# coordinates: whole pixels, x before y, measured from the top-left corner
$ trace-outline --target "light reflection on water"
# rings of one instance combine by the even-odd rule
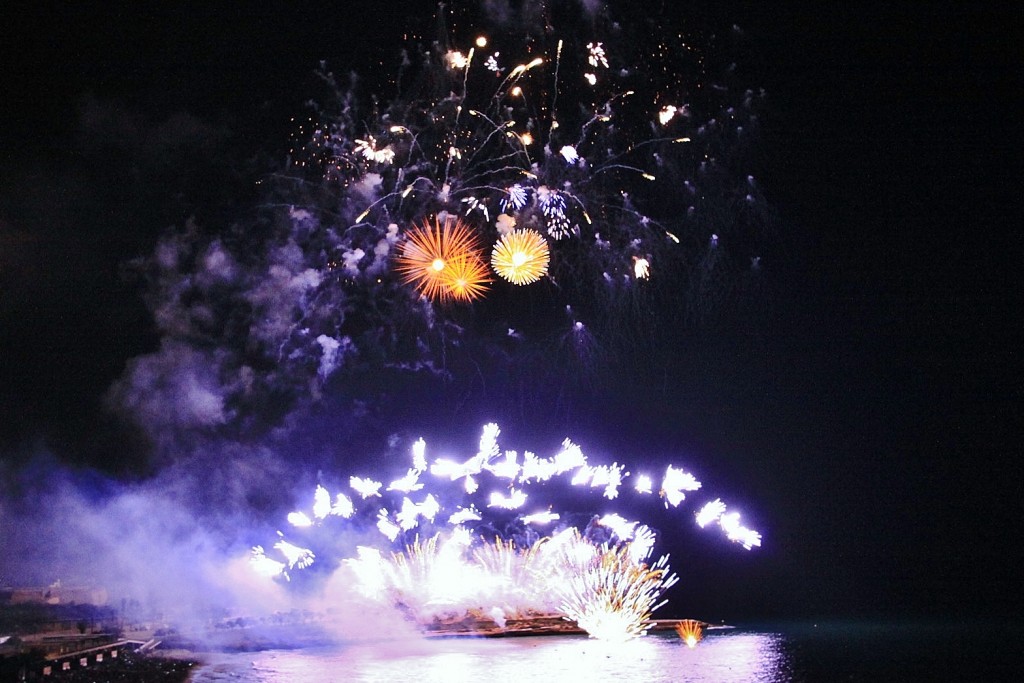
[[[709,634],[694,648],[689,648],[673,633],[660,633],[622,644],[610,644],[579,636],[557,636],[492,639],[459,639],[363,644],[324,648],[210,655],[206,665],[193,672],[192,683],[243,681],[255,683],[287,683],[311,681],[451,683],[459,681],[520,682],[527,680],[582,680],[594,683],[607,680],[639,680],[651,682],[710,681],[789,681],[789,666],[780,635],[772,633],[722,632]]]

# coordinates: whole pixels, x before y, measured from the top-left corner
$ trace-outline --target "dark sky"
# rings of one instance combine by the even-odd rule
[[[705,35],[739,26],[747,39],[741,68],[768,93],[762,183],[780,218],[766,269],[770,307],[756,342],[731,331],[694,340],[691,361],[672,370],[689,379],[656,393],[640,387],[593,392],[593,429],[615,447],[647,434],[723,464],[705,466],[741,494],[766,533],[765,548],[748,556],[702,544],[687,579],[697,583],[726,579],[729,593],[691,598],[703,610],[771,616],[870,614],[1020,614],[1010,556],[1021,536],[1021,322],[1021,16],[994,3],[802,3],[688,2],[685,16],[665,18]],[[105,10],[59,10],[42,3],[3,10],[0,157],[0,456],[20,466],[42,450],[66,464],[132,477],[141,470],[121,461],[131,439],[111,423],[100,399],[132,358],[152,350],[158,341],[137,287],[123,275],[125,261],[151,253],[161,232],[195,214],[208,224],[229,224],[252,198],[243,169],[261,154],[276,155],[316,81],[312,72],[319,60],[369,73],[393,62],[404,31],[431,27],[432,2],[313,3],[301,13],[285,2],[228,13],[197,2],[151,11],[133,3],[107,3]],[[629,425],[618,430],[598,426],[611,413]],[[225,201],[225,183],[238,183],[235,201]]]

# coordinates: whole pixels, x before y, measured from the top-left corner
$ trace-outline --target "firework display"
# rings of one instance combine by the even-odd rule
[[[426,374],[450,382],[469,381],[466,371],[490,377],[488,400],[526,401],[519,393],[544,384],[535,378],[512,379],[526,357],[539,376],[583,377],[598,360],[629,359],[639,342],[713,318],[719,306],[740,306],[756,315],[760,263],[772,215],[758,184],[756,143],[764,92],[746,86],[728,62],[733,48],[727,35],[713,41],[660,30],[653,22],[620,23],[604,8],[587,18],[541,15],[531,2],[502,15],[474,14],[466,5],[438,7],[436,36],[411,32],[365,81],[323,64],[317,72],[323,92],[310,92],[309,114],[295,116],[286,154],[256,179],[254,209],[230,229],[194,222],[165,235],[151,256],[132,265],[145,284],[161,348],[133,362],[111,396],[131,414],[147,418],[157,441],[168,442],[198,427],[258,430],[329,395],[328,385],[359,372],[382,371],[418,383]],[[502,393],[501,377],[524,389]],[[356,397],[371,403],[378,394]]]
[[[325,183],[326,196],[348,207],[353,225],[368,235],[382,235],[394,224],[416,247],[402,251],[398,269],[419,293],[434,299],[439,292],[412,274],[422,244],[419,224],[429,218],[458,216],[464,227],[498,254],[495,271],[517,285],[547,275],[560,281],[592,276],[614,287],[629,286],[631,281],[650,278],[654,262],[671,271],[694,261],[689,245],[705,242],[710,235],[697,214],[713,210],[709,182],[718,183],[730,172],[732,146],[742,147],[758,124],[754,108],[759,95],[750,90],[705,122],[696,122],[697,106],[676,99],[694,96],[706,84],[657,79],[653,92],[636,89],[645,82],[642,63],[617,62],[609,43],[557,36],[549,26],[547,39],[499,50],[484,36],[478,36],[469,47],[406,53],[407,63],[398,82],[409,90],[357,120],[349,108],[340,115],[311,117],[312,135],[292,155],[292,168]],[[545,236],[562,257],[550,273],[540,265],[510,268],[515,253],[532,254],[542,249],[534,234]],[[359,272],[378,263],[364,246],[351,238],[335,244],[341,260]],[[749,219],[759,212],[753,176],[739,190]],[[736,241],[747,244],[759,228],[756,220],[744,220]],[[638,57],[667,54],[669,44],[645,45]],[[511,228],[530,231],[529,250],[523,236],[506,239]],[[355,104],[350,96],[342,95],[347,108]],[[523,60],[508,59],[518,51]]]
[[[191,222],[163,237],[152,255],[132,265],[144,282],[160,345],[130,362],[108,398],[145,428],[148,440],[170,450],[189,443],[197,461],[211,457],[205,441],[269,442],[293,460],[355,453],[321,443],[383,428],[394,413],[416,411],[419,424],[434,419],[475,420],[480,413],[523,421],[585,412],[595,395],[624,387],[596,381],[599,361],[640,390],[654,373],[666,388],[679,371],[679,340],[713,308],[757,294],[761,253],[771,213],[759,190],[754,144],[764,92],[747,87],[707,41],[658,30],[657,22],[619,23],[604,8],[581,15],[549,13],[538,3],[507,3],[510,11],[497,17],[439,5],[436,35],[409,34],[371,81],[321,66],[316,73],[327,93],[311,94],[308,116],[296,116],[286,156],[255,180],[256,207],[228,229]],[[416,441],[411,465],[386,473],[378,467],[317,487],[310,505],[287,516],[289,528],[253,550],[253,567],[263,574],[299,580],[341,567],[358,578],[359,591],[384,605],[402,605],[416,623],[427,623],[446,610],[475,610],[495,623],[539,610],[569,619],[597,637],[615,639],[641,636],[674,577],[664,557],[650,559],[658,534],[625,516],[648,502],[658,516],[692,505],[695,522],[750,550],[762,539],[685,469],[590,461],[571,440],[551,457],[499,449],[497,425],[488,425],[472,458],[433,454]],[[593,515],[565,503],[586,499]],[[557,588],[541,579],[562,576]]]
[[[464,461],[436,457],[430,464],[424,439],[412,444],[412,467],[387,484],[352,475],[347,483],[361,505],[345,490],[334,496],[321,484],[314,493],[311,514],[298,510],[287,516],[296,536],[339,523],[346,531],[376,529],[380,543],[356,547],[354,556],[322,558],[321,550],[286,541],[284,533],[273,547],[280,559],[271,558],[261,545],[253,548],[252,565],[259,573],[291,579],[293,572],[325,561],[351,570],[358,591],[385,606],[399,606],[407,617],[425,629],[442,620],[470,614],[502,627],[506,620],[553,614],[572,622],[596,639],[621,640],[645,635],[665,591],[677,582],[665,554],[651,562],[657,534],[648,526],[613,513],[591,516],[585,525],[572,525],[543,494],[559,484],[608,502],[617,498],[625,480],[634,476],[622,465],[591,465],[579,446],[566,438],[556,454],[545,459],[531,452],[504,451],[498,446],[499,427],[492,422],[483,428],[477,453]],[[657,495],[649,484],[633,488],[631,505],[661,498],[666,507],[677,508],[685,498],[680,491],[699,492],[702,484],[687,471],[669,465]],[[739,524],[739,516],[717,499],[693,515],[703,528],[717,519],[727,538],[748,548],[761,545],[761,534]]]

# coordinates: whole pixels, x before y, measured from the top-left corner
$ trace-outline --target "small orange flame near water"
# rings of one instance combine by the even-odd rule
[[[697,643],[702,639],[703,633],[703,625],[701,621],[690,619],[686,619],[680,621],[676,626],[676,630],[682,640],[691,648],[695,647]]]

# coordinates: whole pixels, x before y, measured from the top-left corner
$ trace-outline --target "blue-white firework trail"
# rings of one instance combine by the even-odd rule
[[[639,509],[659,499],[666,508],[676,509],[703,486],[691,473],[669,464],[655,493],[650,475],[633,475],[623,464],[591,464],[578,445],[567,439],[552,457],[500,449],[497,424],[485,425],[476,454],[466,459],[434,458],[431,464],[422,438],[412,445],[412,467],[389,483],[353,476],[334,497],[322,484],[315,489],[311,514],[299,510],[288,515],[295,537],[311,526],[337,525],[332,534],[363,532],[372,524],[379,535],[377,544],[358,546],[355,557],[317,557],[318,550],[280,539],[274,546],[276,558],[259,546],[253,549],[253,566],[261,573],[289,578],[292,572],[325,560],[332,568],[342,561],[356,573],[356,588],[374,599],[419,605],[415,617],[425,622],[451,611],[501,609],[504,617],[549,612],[566,615],[595,637],[614,638],[642,635],[662,593],[677,580],[669,571],[667,555],[648,563],[657,538],[648,526],[615,513],[594,514],[583,530],[565,521],[557,499],[551,496],[559,483],[579,488],[601,505],[629,491],[627,503]],[[692,514],[701,528],[717,521],[727,538],[749,548],[761,545],[761,534],[739,523],[739,513],[729,512],[719,498]],[[512,565],[524,567],[515,586],[492,570],[499,565],[507,575]],[[507,591],[514,589],[517,596],[511,608]],[[548,572],[539,572],[535,564],[545,561]],[[383,551],[397,551],[389,563]],[[638,484],[631,491],[626,484],[633,478]],[[480,563],[480,552],[492,561]],[[554,570],[559,580],[549,580]]]

